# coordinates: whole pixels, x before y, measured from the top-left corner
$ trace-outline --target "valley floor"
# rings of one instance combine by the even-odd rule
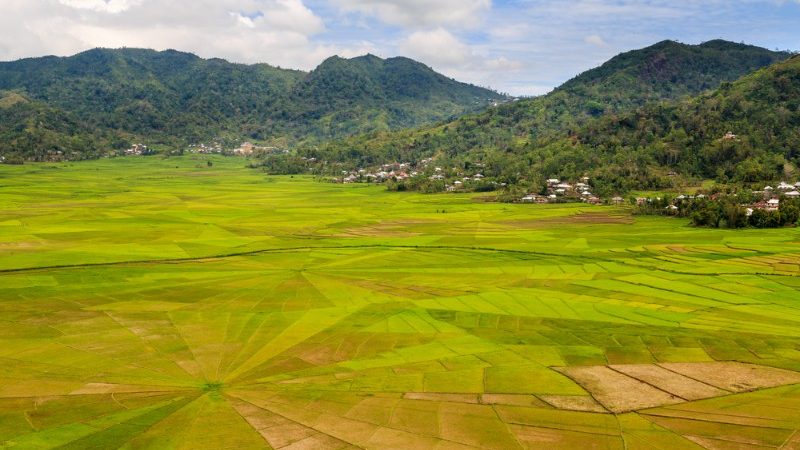
[[[188,157],[111,159],[84,163],[0,166],[0,448],[405,448],[800,449],[800,243],[797,229],[728,231],[690,228],[683,220],[631,216],[626,209],[580,205],[521,205],[481,203],[470,195],[426,195],[388,192],[379,186],[327,184],[305,177],[270,177],[244,167],[241,159]]]

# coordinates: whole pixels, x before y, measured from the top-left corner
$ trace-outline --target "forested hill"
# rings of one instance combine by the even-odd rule
[[[219,138],[272,141],[282,145],[339,137],[361,132],[419,126],[477,110],[506,97],[492,91],[457,82],[441,75],[424,65],[405,58],[381,59],[371,55],[352,59],[330,58],[310,73],[273,67],[265,64],[247,65],[230,63],[219,59],[203,59],[191,54],[171,50],[160,52],[142,49],[95,49],[69,57],[42,57],[0,63],[0,97],[11,95],[31,101],[6,103],[0,116],[0,153],[42,154],[55,149],[68,150],[68,140],[89,130],[90,142],[83,152],[96,153],[107,147],[120,147],[135,140],[177,146]],[[64,119],[49,124],[44,116],[31,127],[31,108],[42,108],[76,123],[77,129],[64,128]],[[24,147],[19,142],[44,144]]]
[[[480,159],[492,152],[525,154],[563,136],[570,136],[589,121],[631,110],[654,101],[676,100],[717,88],[721,83],[733,81],[749,73],[789,57],[789,53],[772,51],[758,47],[716,40],[697,45],[688,45],[670,41],[661,42],[649,47],[618,55],[599,67],[588,71],[567,82],[547,95],[499,106],[478,114],[465,116],[443,125],[389,133],[375,133],[333,143],[318,154],[321,158],[365,164],[386,160],[409,159],[437,154],[450,157],[469,157]],[[543,170],[556,174],[558,167],[546,165],[553,158],[545,158]]]
[[[439,166],[464,168],[481,162],[483,174],[491,179],[534,190],[543,185],[544,179],[554,177],[573,179],[586,175],[592,179],[594,192],[605,195],[643,188],[656,189],[671,187],[676,181],[713,178],[723,182],[762,184],[765,180],[777,180],[800,173],[800,54],[758,70],[733,82],[724,81],[716,90],[688,98],[659,101],[588,119],[574,129],[539,138],[535,141],[512,147],[500,147],[501,139],[491,145],[459,148],[447,145],[446,135],[486,139],[480,133],[481,127],[464,127],[464,122],[479,120],[481,116],[464,119],[437,130],[408,133],[401,139],[397,133],[381,142],[380,138],[364,139],[359,143],[375,154],[391,154],[396,147],[398,159],[414,161],[421,157],[435,155]],[[339,157],[352,163],[368,154],[351,149],[350,154],[336,146],[330,146],[325,157]],[[439,145],[430,144],[438,139]]]
[[[549,152],[560,151],[571,153],[575,161],[583,159],[582,168],[588,170],[608,185],[631,183],[655,186],[664,183],[664,173],[669,171],[704,178],[714,178],[722,182],[754,183],[797,175],[800,162],[800,54],[751,74],[731,83],[726,82],[715,91],[686,101],[651,104],[625,114],[600,118],[589,123],[577,132],[574,138],[558,140],[546,146]]]
[[[336,56],[328,59],[295,86],[292,92],[292,102],[296,113],[292,117],[302,123],[309,121],[317,123],[325,136],[352,134],[353,130],[367,130],[374,131],[413,127],[423,123],[430,123],[485,108],[489,103],[507,99],[494,92],[471,85],[459,83],[435,72],[421,63],[402,57],[382,59],[372,55],[368,55],[347,60]]]

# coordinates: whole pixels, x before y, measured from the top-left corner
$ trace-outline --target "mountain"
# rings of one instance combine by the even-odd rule
[[[413,160],[435,155],[458,163],[463,160],[505,159],[507,154],[516,155],[515,171],[534,172],[548,176],[571,171],[568,154],[541,154],[550,142],[566,137],[575,140],[577,131],[588,122],[638,108],[652,102],[678,100],[719,87],[721,83],[733,81],[751,72],[787,58],[790,54],[747,45],[716,40],[697,45],[688,45],[670,41],[661,42],[649,47],[620,54],[599,67],[588,71],[570,80],[547,95],[502,105],[477,114],[464,116],[446,124],[388,133],[373,133],[335,142],[320,151],[307,151],[318,158],[364,165],[396,159]],[[518,168],[519,161],[526,162]]]
[[[725,82],[715,91],[685,101],[653,104],[616,116],[604,117],[589,123],[576,133],[576,144],[569,144],[577,154],[590,154],[602,164],[584,168],[594,172],[598,179],[609,185],[621,184],[619,180],[657,180],[669,171],[701,178],[714,178],[722,182],[757,183],[767,180],[778,180],[788,175],[796,175],[800,160],[800,54],[746,76],[732,83]],[[550,148],[567,145],[563,139],[548,144]],[[630,162],[624,165],[610,163],[616,160]]]
[[[416,62],[403,58],[381,59],[370,55],[354,59],[330,58],[310,73],[282,69],[263,64],[247,65],[230,63],[220,59],[202,59],[188,52],[127,49],[94,49],[69,57],[42,57],[0,63],[0,90],[14,93],[68,115],[98,136],[115,136],[119,144],[136,139],[175,147],[215,139],[276,141],[286,144],[302,141],[310,142],[362,132],[423,125],[473,111],[505,98],[495,92],[451,80]],[[101,147],[110,143],[98,138],[97,145]]]
[[[293,91],[293,104],[298,106],[293,118],[301,123],[311,120],[323,127],[320,131],[327,137],[353,133],[353,131],[381,131],[418,126],[419,123],[432,123],[485,107],[491,102],[505,99],[504,97],[482,88],[456,82],[411,59],[401,57],[384,59],[371,55],[348,59],[330,57],[297,85]]]

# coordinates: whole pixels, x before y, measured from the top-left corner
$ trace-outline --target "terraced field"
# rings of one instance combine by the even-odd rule
[[[629,216],[626,211],[607,207],[486,204],[468,195],[389,194],[380,187],[332,185],[301,177],[270,177],[244,168],[241,160],[217,158],[209,168],[204,158],[122,159],[61,165],[0,166],[0,448],[237,448],[336,448],[800,449],[800,234],[796,229],[727,231],[692,229],[680,220]]]

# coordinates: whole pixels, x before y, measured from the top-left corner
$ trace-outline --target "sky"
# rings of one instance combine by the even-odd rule
[[[453,78],[519,96],[544,94],[577,74],[597,66],[620,52],[645,47],[666,39],[693,44],[719,38],[783,50],[800,50],[800,0],[583,0],[565,1],[543,0],[0,0],[0,61],[47,55],[68,56],[93,47],[138,47],[188,51],[203,57],[218,57],[241,63],[268,63],[279,67],[311,70],[329,56],[352,57],[370,53],[383,57],[402,56],[412,57]]]

